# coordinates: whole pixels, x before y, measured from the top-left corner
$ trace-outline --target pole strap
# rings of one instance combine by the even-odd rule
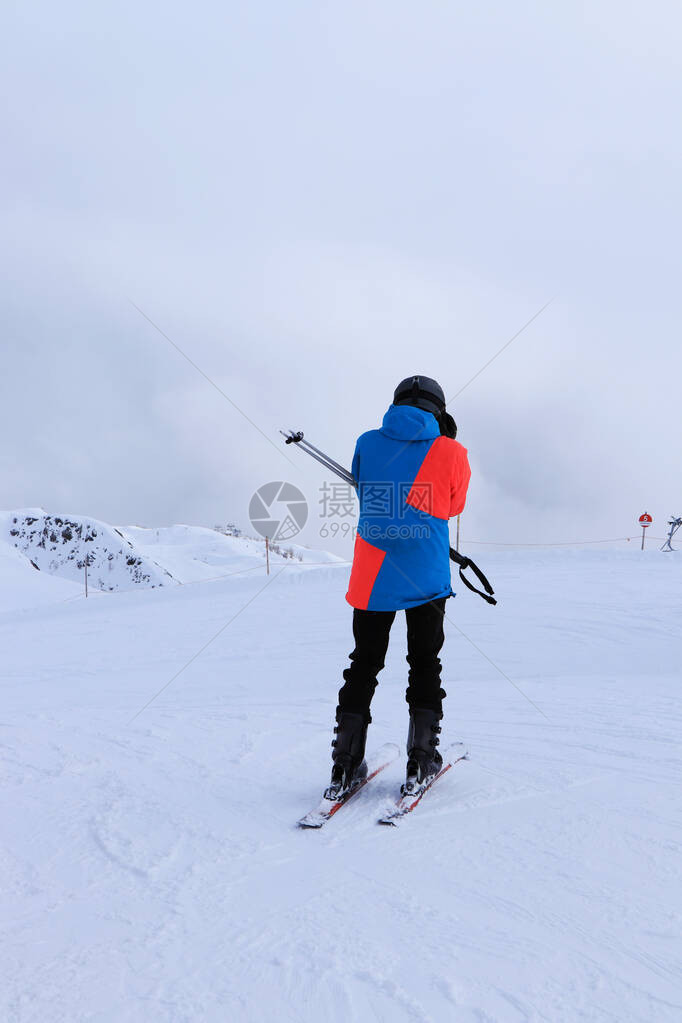
[[[479,567],[469,558],[461,554],[450,547],[450,559],[458,565],[459,569],[459,574],[462,581],[469,589],[480,596],[491,605],[496,605],[498,600],[493,596],[494,591],[489,581]],[[486,592],[482,592],[467,579],[463,572],[470,569],[476,576]]]

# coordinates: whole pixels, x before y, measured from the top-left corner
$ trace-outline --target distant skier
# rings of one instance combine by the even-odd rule
[[[391,627],[397,610],[406,611],[409,674],[406,698],[409,708],[406,785],[408,792],[420,787],[438,772],[443,761],[437,749],[444,691],[441,687],[439,654],[444,641],[443,623],[446,599],[451,595],[448,519],[459,514],[464,508],[470,473],[466,449],[455,440],[456,425],[446,409],[444,391],[434,379],[415,375],[400,382],[380,428],[359,436],[351,469],[358,486],[360,514],[347,600],[353,607],[353,629],[355,644],[338,698],[331,782],[324,795],[333,800],[354,787],[367,773],[364,756],[371,701],[385,660]]]

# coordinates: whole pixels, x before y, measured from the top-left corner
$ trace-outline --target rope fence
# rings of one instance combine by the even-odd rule
[[[641,535],[593,540],[579,540],[537,543],[520,543],[500,541],[489,541],[465,540],[463,546],[473,545],[512,549],[533,549],[560,548],[619,543],[641,542]],[[216,581],[263,570],[265,562],[223,574],[182,582],[176,579],[172,580],[180,586],[191,586]],[[295,567],[303,568],[312,567],[338,567],[352,564],[352,559],[335,561],[307,562],[294,559],[285,559],[282,568]],[[119,594],[139,591],[140,587],[134,586],[112,591],[95,591],[96,593]],[[79,594],[64,599],[58,603],[68,603],[72,601],[83,599],[83,595]],[[664,541],[666,537],[647,536],[647,540]]]
[[[467,540],[465,544],[520,548],[559,547],[567,547],[599,544],[641,541],[641,534],[631,537],[624,537],[595,540],[571,541],[536,543],[513,543],[493,541],[485,541]],[[665,540],[665,537],[660,537],[648,536],[647,540]]]

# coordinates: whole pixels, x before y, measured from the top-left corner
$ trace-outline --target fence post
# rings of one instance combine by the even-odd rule
[[[266,535],[265,539],[266,557],[266,572],[269,576],[270,573],[269,556],[269,539]]]
[[[88,562],[89,558],[87,553],[85,559],[85,564],[84,568],[85,570],[85,597],[88,598]]]

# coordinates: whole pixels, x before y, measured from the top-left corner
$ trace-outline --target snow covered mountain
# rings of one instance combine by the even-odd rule
[[[280,562],[273,573],[245,572],[184,586],[141,587],[84,601],[80,585],[33,569],[25,556],[0,544],[0,666],[2,798],[0,924],[0,1019],[13,1023],[219,1023],[223,1022],[352,1023],[482,1023],[676,1023],[682,1016],[682,896],[680,878],[682,779],[680,684],[682,555],[646,551],[495,553],[480,559],[501,600],[493,609],[463,589],[446,609],[444,742],[465,739],[472,759],[455,767],[397,830],[378,828],[375,819],[397,793],[404,767],[400,758],[320,832],[298,832],[293,823],[316,802],[329,774],[333,706],[352,642],[350,609],[343,603],[348,567]],[[407,723],[404,618],[399,615],[374,703],[367,749],[404,741]],[[183,571],[185,543],[175,530],[130,535],[138,552],[153,552],[172,573]],[[225,564],[194,566],[219,576]]]
[[[156,528],[118,527],[84,516],[49,514],[40,508],[0,513],[0,543],[10,544],[38,570],[83,584],[86,557],[88,561],[88,586],[102,591],[119,591],[136,587],[147,588],[197,581],[222,575],[258,569],[265,566],[265,553],[263,541],[250,536],[228,535],[215,529],[182,525]],[[331,554],[294,545],[271,550],[271,559],[275,565],[291,559],[306,562],[332,562],[340,560]]]
[[[0,538],[13,544],[16,549],[27,557],[36,569],[79,581],[83,581],[86,558],[88,563],[88,582],[94,588],[111,591],[129,588],[133,585],[152,587],[174,582],[172,575],[153,560],[140,554],[120,529],[87,517],[48,514],[41,509],[31,509],[10,513],[2,513],[0,520]]]

